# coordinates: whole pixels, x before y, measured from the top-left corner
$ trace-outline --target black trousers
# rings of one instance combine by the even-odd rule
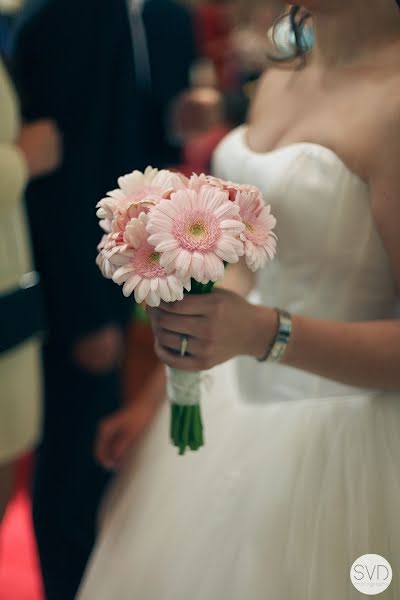
[[[38,454],[33,494],[33,516],[47,600],[74,600],[95,540],[98,508],[111,475],[100,467],[93,458],[93,449],[97,425],[103,417],[117,410],[120,403],[120,380],[118,371],[95,377],[79,369],[59,348],[48,345],[44,350],[45,397],[44,428],[42,441]]]

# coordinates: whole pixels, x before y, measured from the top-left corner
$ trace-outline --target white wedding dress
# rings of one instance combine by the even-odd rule
[[[352,586],[349,575],[352,563],[363,554],[380,554],[391,563],[394,574],[392,585],[379,597],[383,600],[400,599],[400,394],[356,388],[282,366],[240,357],[214,369],[202,404],[206,431],[206,448],[180,458],[168,441],[169,407],[165,406],[143,444],[125,467],[106,505],[98,541],[78,598],[84,600],[359,600],[363,596]],[[397,301],[388,259],[371,216],[368,186],[328,148],[312,143],[298,143],[264,154],[252,152],[245,142],[245,128],[238,128],[223,141],[215,155],[215,173],[223,178],[259,185],[278,220],[278,258],[261,273],[252,301],[323,319],[358,321],[395,318]]]

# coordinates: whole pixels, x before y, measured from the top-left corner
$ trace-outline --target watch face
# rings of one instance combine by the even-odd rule
[[[267,359],[271,361],[277,362],[281,361],[286,351],[291,334],[292,330],[292,324],[291,315],[286,311],[277,308],[279,316],[279,324],[277,334],[270,353]]]

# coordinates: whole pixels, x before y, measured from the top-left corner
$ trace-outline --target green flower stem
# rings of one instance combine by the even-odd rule
[[[200,405],[186,406],[171,404],[171,438],[174,446],[178,448],[180,455],[184,455],[187,449],[196,451],[204,445],[203,430]]]
[[[203,425],[200,404],[192,405],[179,405],[171,403],[171,415],[170,434],[173,445],[179,449],[179,454],[184,455],[187,449],[195,452],[204,446],[204,442]],[[207,294],[212,292],[215,283],[201,284],[193,280],[190,294]]]

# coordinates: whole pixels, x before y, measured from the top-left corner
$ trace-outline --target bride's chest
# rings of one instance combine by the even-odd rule
[[[315,143],[295,143],[267,153],[257,153],[249,149],[246,144],[245,129],[232,133],[221,145],[216,152],[214,163],[217,174],[224,178],[259,187],[277,220],[278,254],[281,259],[291,262],[315,261],[317,257],[334,260],[340,255],[345,262],[364,242],[365,237],[375,230],[371,214],[368,186],[346,166],[338,156],[330,149]]]
[[[286,257],[291,260],[312,260],[319,255],[327,257],[345,253],[349,255],[365,236],[365,231],[374,229],[370,208],[369,191],[367,185],[350,171],[330,149],[320,145],[307,143],[290,145],[273,152],[262,155],[247,156],[243,161],[240,176],[241,181],[255,184],[262,190],[266,203],[271,205],[273,213],[277,219],[278,251],[281,258]]]
[[[299,84],[293,88],[274,94],[266,94],[265,107],[256,111],[251,118],[246,135],[246,144],[257,153],[265,153],[275,149],[303,142],[308,142],[329,148],[347,165],[350,170],[364,180],[368,180],[370,170],[376,156],[377,144],[382,137],[381,133],[385,126],[386,114],[382,109],[385,99],[382,90],[372,82],[364,81],[356,85],[338,85],[338,89],[321,90],[312,85]],[[258,102],[263,106],[262,97]]]

